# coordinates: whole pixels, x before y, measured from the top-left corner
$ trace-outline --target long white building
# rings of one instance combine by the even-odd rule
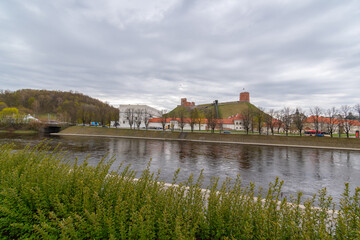
[[[157,118],[162,116],[162,112],[161,111],[147,105],[141,105],[137,104],[135,105],[127,104],[129,105],[119,105],[119,120],[120,128],[137,128],[137,123],[141,123],[140,124],[139,128],[144,128],[146,127],[145,122],[153,118]]]

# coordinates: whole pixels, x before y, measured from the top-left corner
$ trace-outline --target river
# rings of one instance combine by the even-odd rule
[[[87,157],[90,164],[95,165],[109,152],[108,158],[115,155],[116,159],[111,169],[117,169],[121,162],[131,164],[132,168],[140,172],[145,169],[151,158],[151,170],[155,172],[161,168],[160,180],[167,182],[172,182],[174,172],[180,167],[181,171],[178,178],[178,182],[187,180],[191,172],[197,177],[202,169],[205,177],[204,186],[208,185],[212,177],[219,177],[221,181],[228,177],[235,179],[239,173],[244,185],[253,182],[259,187],[265,188],[278,177],[284,181],[282,191],[285,196],[294,195],[299,191],[303,191],[305,199],[310,197],[322,188],[326,187],[330,195],[338,202],[344,189],[344,183],[349,181],[351,190],[360,185],[360,151],[309,149],[289,147],[256,146],[189,142],[132,139],[92,137],[70,137],[66,136],[56,137],[47,137],[35,135],[16,135],[0,134],[0,144],[13,142],[18,150],[29,144],[35,145],[46,139],[50,139],[49,144],[54,147],[60,144],[60,148],[68,152],[73,162],[76,157],[81,163]]]

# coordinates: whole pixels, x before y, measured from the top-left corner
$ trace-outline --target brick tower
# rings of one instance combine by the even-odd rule
[[[240,102],[250,102],[250,97],[249,92],[241,92],[240,95]]]

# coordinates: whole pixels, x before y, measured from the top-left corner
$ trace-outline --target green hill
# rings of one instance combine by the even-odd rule
[[[228,102],[224,103],[218,103],[219,118],[226,119],[232,116],[243,112],[248,108],[255,111],[259,110],[257,107],[250,103],[246,102]],[[185,110],[185,115],[186,117],[190,117],[190,113],[191,109],[195,109],[195,108],[201,112],[201,113],[205,114],[206,111],[212,108],[214,108],[214,104],[200,104],[202,105],[197,105],[192,107],[188,107],[178,106],[168,113],[169,116],[179,116],[180,110],[181,112],[184,108]]]

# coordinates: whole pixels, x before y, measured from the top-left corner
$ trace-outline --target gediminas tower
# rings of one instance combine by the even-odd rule
[[[241,92],[240,95],[240,102],[250,102],[250,97],[249,92]]]

